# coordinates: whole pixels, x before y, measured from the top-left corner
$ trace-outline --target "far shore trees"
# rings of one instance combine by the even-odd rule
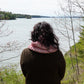
[[[30,15],[26,14],[14,14],[11,12],[0,11],[0,20],[13,20],[17,18],[25,18],[30,19],[32,17]]]

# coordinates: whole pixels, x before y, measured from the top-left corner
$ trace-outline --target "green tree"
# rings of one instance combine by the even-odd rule
[[[82,29],[80,33],[80,39],[78,43],[78,49],[79,55],[80,57],[84,57],[84,26],[82,26]]]

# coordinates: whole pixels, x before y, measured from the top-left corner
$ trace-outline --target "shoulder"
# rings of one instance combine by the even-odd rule
[[[27,55],[32,53],[32,52],[29,48],[25,48],[22,52],[22,54]]]
[[[57,50],[56,55],[60,61],[60,59],[64,59],[64,56],[61,50]]]
[[[22,52],[27,52],[31,51],[27,48],[25,48],[25,50],[24,48]]]
[[[63,55],[62,51],[60,50],[58,50],[57,53],[59,55]]]
[[[29,58],[27,57],[31,56],[31,50],[27,48],[26,48],[22,51],[21,56],[21,58]]]
[[[31,61],[33,58],[34,60],[33,56],[34,58],[33,51],[27,48],[26,48],[22,51],[20,59],[20,64],[27,63]]]

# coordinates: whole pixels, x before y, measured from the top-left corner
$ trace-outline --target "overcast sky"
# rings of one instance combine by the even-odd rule
[[[7,11],[15,13],[31,14],[46,15],[54,15],[56,14],[54,13],[59,11],[60,13],[60,5],[58,4],[62,3],[63,5],[67,4],[63,1],[65,0],[0,0],[0,7],[2,11],[5,10],[3,11]]]
[[[60,13],[61,15],[61,11],[60,7],[62,4],[63,7],[66,6],[67,2],[66,4],[66,0],[0,0],[0,10],[4,11],[8,11],[14,13],[30,14],[34,15],[32,14],[41,15],[56,15],[56,13]],[[79,0],[82,1],[84,0]]]

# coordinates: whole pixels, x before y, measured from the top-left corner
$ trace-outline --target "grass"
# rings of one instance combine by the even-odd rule
[[[84,84],[84,57],[80,58],[82,57],[78,56],[78,63],[79,71],[79,75],[76,74],[77,70],[76,63],[77,65],[77,62],[75,58],[74,54],[72,54],[73,56],[72,55],[72,60],[71,62],[71,58],[69,56],[69,52],[65,55],[66,65],[66,71],[64,79],[62,80],[62,84]],[[72,66],[72,62],[73,63],[74,69]]]
[[[25,84],[24,81],[24,77],[21,72],[22,71],[18,71],[17,73],[16,69],[16,65],[8,67],[4,68],[6,67],[0,68],[0,84]]]

